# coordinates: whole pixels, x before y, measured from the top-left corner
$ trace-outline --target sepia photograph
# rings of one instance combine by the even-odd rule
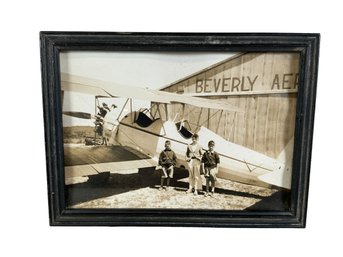
[[[313,128],[319,44],[319,34],[148,33],[92,32],[41,32],[42,76],[50,221],[52,225],[169,226],[256,227],[305,227]]]
[[[65,203],[68,209],[152,209],[258,211],[290,211],[294,140],[299,78],[300,52],[234,52],[226,51],[206,52],[178,51],[70,51],[59,52],[63,135]]]

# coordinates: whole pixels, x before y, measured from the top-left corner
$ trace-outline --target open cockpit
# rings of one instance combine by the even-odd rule
[[[142,109],[137,112],[135,120],[135,123],[141,127],[145,127],[144,128],[148,127],[157,120],[160,118],[153,118],[149,110],[150,109]]]
[[[175,123],[177,130],[182,137],[186,139],[188,139],[192,137],[193,133],[191,132],[191,128],[188,121],[186,120],[182,120],[182,121]]]

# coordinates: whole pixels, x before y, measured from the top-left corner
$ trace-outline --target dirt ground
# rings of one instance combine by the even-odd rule
[[[187,194],[188,185],[187,170],[177,169],[174,177],[168,190],[158,191],[160,180],[158,172],[150,168],[146,169],[127,171],[119,173],[111,174],[109,178],[103,181],[96,177],[90,178],[87,182],[66,186],[67,198],[67,205],[71,208],[164,208],[187,209],[235,210],[287,210],[289,207],[289,192],[278,189],[269,189],[256,186],[248,185],[219,178],[216,191],[213,197],[205,197],[202,191],[197,197],[192,194]],[[206,182],[203,178],[203,186]]]

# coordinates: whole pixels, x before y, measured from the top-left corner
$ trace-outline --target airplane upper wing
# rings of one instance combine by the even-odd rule
[[[198,107],[231,111],[242,112],[241,109],[230,104],[226,101],[213,100],[173,93],[138,87],[131,87],[88,78],[62,73],[61,76],[61,89],[64,91],[71,91],[95,95],[98,96],[103,96],[120,97],[147,100],[152,102],[165,103],[169,104],[175,102],[193,105]]]
[[[65,91],[69,91],[78,92],[82,93],[95,95],[104,96],[117,97],[132,98],[142,100],[146,100],[156,102],[166,103],[170,103],[169,100],[162,99],[157,95],[144,88],[136,87],[131,87],[102,81],[68,74],[61,73],[61,89]]]
[[[103,88],[95,86],[84,84],[69,82],[63,81],[62,79],[61,83],[61,87],[63,91],[69,91],[78,92],[82,93],[89,94],[102,97],[111,97],[111,94],[110,94],[103,89]]]
[[[164,99],[168,100],[171,102],[181,103],[188,104],[199,107],[203,108],[214,109],[230,111],[239,112],[243,112],[243,110],[228,103],[227,101],[207,99],[199,97],[195,97],[182,94],[173,93],[162,91],[154,91],[149,89],[149,91],[152,91],[161,98]]]

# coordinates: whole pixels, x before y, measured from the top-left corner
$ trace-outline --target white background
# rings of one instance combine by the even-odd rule
[[[342,251],[341,241],[342,235],[342,166],[341,134],[343,130],[341,123],[342,95],[342,29],[339,25],[343,23],[339,1],[250,1],[193,1],[119,1],[65,1],[2,1],[0,5],[1,35],[0,45],[1,81],[1,96],[0,107],[2,111],[1,138],[1,148],[0,207],[1,256],[29,256],[34,255],[63,256],[101,256],[105,254],[117,256],[139,255],[192,256],[310,256],[314,254],[329,256],[339,256]],[[39,30],[127,31],[206,32],[318,32],[322,35],[315,125],[307,225],[307,229],[242,229],[115,227],[49,227],[43,122],[39,50]]]

